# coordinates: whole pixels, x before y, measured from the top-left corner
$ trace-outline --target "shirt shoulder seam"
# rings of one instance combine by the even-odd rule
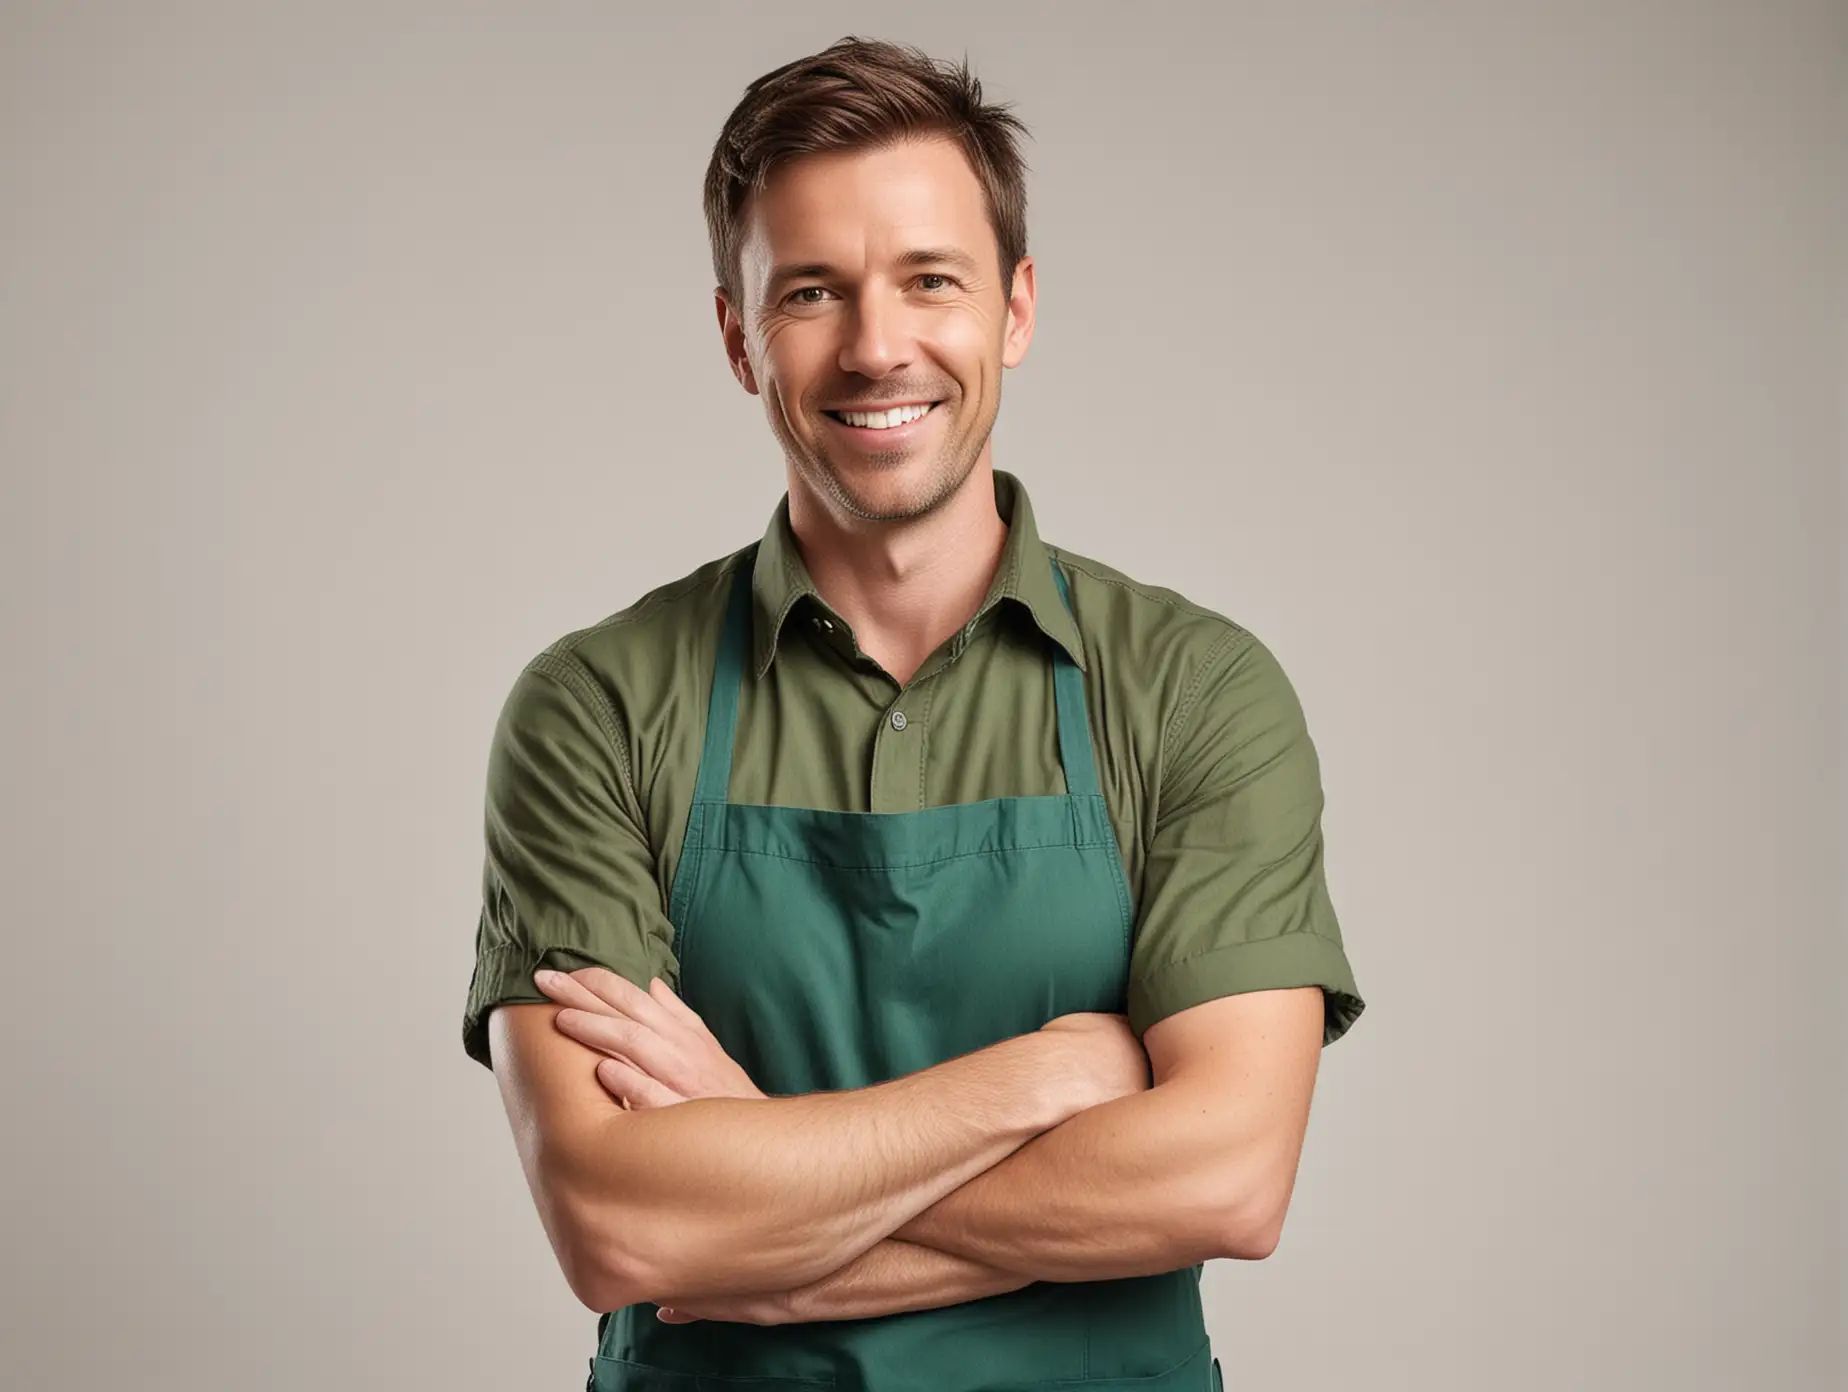
[[[1221,634],[1207,654],[1169,720],[1162,739],[1163,747],[1179,744],[1187,724],[1198,706],[1200,696],[1206,684],[1241,637],[1250,637],[1249,631],[1235,625],[1226,632]]]
[[[1047,550],[1068,570],[1080,573],[1092,580],[1124,591],[1146,601],[1185,611],[1195,617],[1223,627],[1223,631],[1215,638],[1200,667],[1165,724],[1161,742],[1166,746],[1178,739],[1197,704],[1201,691],[1228,651],[1242,638],[1253,638],[1250,630],[1226,616],[1176,594],[1156,592],[1125,577],[1100,573],[1066,551],[1047,543]]]
[[[1132,578],[1101,573],[1070,552],[1049,543],[1043,543],[1048,551],[1068,571],[1079,573],[1096,582],[1122,590],[1142,600],[1186,612],[1195,617],[1225,626],[1239,633],[1250,632],[1245,627],[1229,617],[1174,592],[1163,593]]]
[[[633,604],[594,623],[567,633],[550,645],[548,651],[564,648],[574,651],[588,637],[610,629],[624,627],[652,616],[657,610],[717,581],[728,581],[751,550],[748,546],[700,567],[682,578],[651,591]]]
[[[609,745],[626,793],[635,801],[633,770],[627,749],[626,726],[613,704],[573,649],[560,650],[555,646],[535,656],[528,664],[528,669],[549,676],[565,688],[590,712]]]

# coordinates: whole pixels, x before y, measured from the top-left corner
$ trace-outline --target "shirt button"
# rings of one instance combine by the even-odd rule
[[[907,718],[903,711],[892,711],[890,718],[890,723],[893,730],[902,732],[907,726]]]

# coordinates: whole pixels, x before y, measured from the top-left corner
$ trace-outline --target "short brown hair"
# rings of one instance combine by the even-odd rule
[[[966,56],[959,65],[934,59],[916,47],[849,36],[821,51],[776,68],[753,81],[727,119],[714,148],[704,181],[704,204],[715,274],[730,304],[739,305],[739,255],[744,207],[751,193],[763,190],[771,172],[784,162],[809,154],[876,149],[913,136],[944,135],[958,143],[981,185],[997,244],[1004,296],[1010,294],[1015,266],[1026,253],[1026,166],[1014,138],[1030,132],[1004,103],[985,103]]]

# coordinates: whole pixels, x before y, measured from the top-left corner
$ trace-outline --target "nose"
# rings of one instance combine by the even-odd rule
[[[875,286],[868,286],[856,297],[844,322],[839,364],[842,371],[876,379],[910,364],[915,354],[915,341],[907,310],[901,299]]]

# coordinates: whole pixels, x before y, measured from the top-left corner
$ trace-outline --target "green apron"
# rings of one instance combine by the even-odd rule
[[[1132,911],[1125,875],[1096,772],[1080,669],[1052,643],[1059,745],[1067,792],[877,814],[729,802],[736,717],[749,637],[753,547],[737,567],[715,667],[701,764],[670,905],[682,995],[759,1087],[773,1096],[864,1088],[1037,1029],[1062,1013],[1125,1011]],[[1083,1282],[1035,1282],[1016,1291],[948,1306],[871,1318],[763,1326],[721,1321],[663,1324],[649,1301],[601,1315],[588,1392],[764,1392],[831,1387],[854,1392],[1025,1392],[1029,1389],[1218,1389],[1221,1375],[1208,1347],[1196,1266],[1150,1276]],[[1055,564],[1054,576],[1069,608],[1069,587]]]

